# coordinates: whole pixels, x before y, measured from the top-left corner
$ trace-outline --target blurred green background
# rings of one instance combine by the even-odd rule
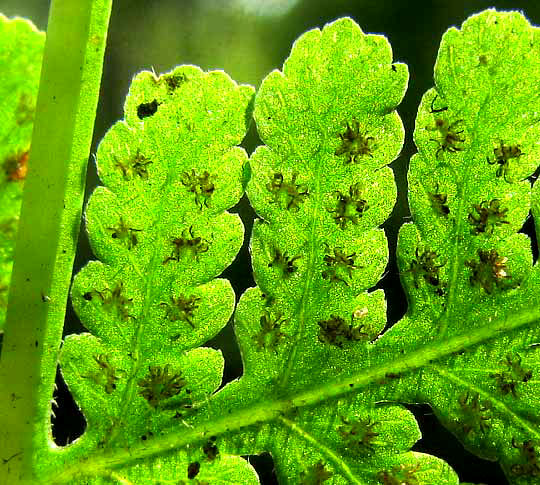
[[[179,64],[196,64],[205,69],[225,69],[236,81],[257,86],[272,69],[281,67],[294,40],[308,29],[319,27],[341,16],[351,16],[365,32],[386,34],[392,44],[395,60],[407,63],[411,76],[406,97],[398,110],[404,121],[406,132],[405,145],[401,156],[392,164],[398,185],[399,199],[391,218],[384,225],[394,255],[398,228],[408,216],[406,197],[406,171],[409,158],[415,152],[412,135],[416,110],[421,96],[432,84],[433,66],[441,36],[448,27],[460,25],[469,15],[489,7],[505,10],[522,10],[533,24],[540,24],[540,2],[512,1],[417,1],[413,2],[344,0],[115,0],[111,21],[92,153],[108,128],[122,116],[123,103],[131,78],[142,69],[154,69],[156,73],[164,72]],[[427,406],[410,406],[420,422],[424,438],[415,446],[416,450],[432,453],[447,460],[465,481],[495,485],[507,483],[498,465],[480,460],[464,451],[455,438],[438,425]],[[17,15],[29,18],[42,30],[46,30],[49,0],[0,0],[0,11],[9,17]],[[60,444],[80,433],[84,422],[67,394],[61,392],[58,398],[61,408],[56,414],[55,435]],[[389,303],[388,322],[395,323],[406,310],[406,302],[395,263],[390,263],[385,277],[378,286],[385,289]],[[223,349],[227,362],[225,379],[229,380],[241,374],[241,363],[230,325],[209,344]],[[253,284],[249,269],[247,240],[239,257],[224,275],[231,280],[238,294]],[[273,483],[271,457],[250,458],[260,472],[264,484]],[[82,232],[75,272],[92,257],[86,238]],[[244,219],[248,235],[255,216],[244,199],[235,209]],[[66,323],[66,333],[83,330],[75,316],[70,310]],[[243,145],[250,154],[259,142],[253,126]],[[88,169],[88,192],[98,183],[93,158]]]

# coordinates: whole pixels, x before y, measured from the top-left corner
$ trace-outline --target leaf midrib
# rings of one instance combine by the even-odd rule
[[[459,189],[457,194],[458,204],[456,214],[456,225],[454,231],[454,240],[451,246],[452,252],[450,259],[451,270],[450,271],[448,301],[447,310],[442,318],[438,336],[442,339],[446,337],[448,330],[448,324],[460,319],[455,317],[455,312],[460,310],[460,305],[456,304],[456,300],[458,292],[458,278],[463,269],[463,258],[460,249],[469,246],[468,239],[464,234],[465,230],[464,225],[465,200],[468,200],[467,194],[470,180],[470,170],[474,163],[474,155],[476,147],[479,145],[478,128],[480,122],[483,118],[484,108],[491,98],[490,94],[488,94],[481,105],[470,133],[471,133],[472,142],[462,158],[464,162],[465,168],[463,172],[461,191]],[[459,186],[458,179],[455,183]]]
[[[389,372],[403,374],[420,368],[436,360],[444,358],[455,352],[461,351],[500,335],[534,323],[540,319],[540,308],[528,309],[492,322],[488,325],[478,328],[474,328],[468,333],[450,338],[445,342],[436,341],[401,357],[368,369],[363,369],[353,376],[343,380],[326,383],[295,395],[261,403],[233,412],[225,416],[222,409],[217,419],[211,419],[192,428],[183,428],[176,432],[141,443],[136,444],[126,449],[87,456],[69,466],[64,463],[65,449],[50,450],[48,460],[56,463],[53,470],[44,483],[58,484],[69,483],[75,478],[106,474],[108,469],[127,466],[139,460],[159,455],[183,448],[190,444],[202,442],[210,436],[217,436],[253,425],[276,420],[299,408],[314,405],[350,392],[354,392],[380,380]],[[72,452],[72,447],[66,447]]]
[[[278,387],[282,389],[286,388],[293,369],[296,367],[297,356],[299,348],[305,340],[306,318],[309,312],[308,305],[312,300],[311,296],[316,265],[314,260],[317,253],[316,249],[317,237],[317,229],[320,223],[320,209],[322,196],[320,188],[320,170],[322,157],[317,155],[328,139],[327,132],[321,124],[318,116],[314,117],[322,139],[318,149],[313,155],[316,161],[315,165],[313,169],[314,177],[315,203],[312,205],[313,210],[305,216],[310,218],[310,229],[308,233],[308,241],[309,245],[307,263],[307,271],[300,301],[298,307],[298,331],[295,336],[296,338],[288,357]],[[316,113],[312,97],[308,96],[309,105],[312,111]],[[312,68],[308,66],[308,70],[312,72]],[[292,144],[293,151],[297,152]]]
[[[436,365],[431,368],[443,378],[473,391],[483,398],[483,400],[487,400],[502,414],[507,416],[521,428],[527,431],[529,437],[533,437],[536,439],[540,438],[540,430],[536,427],[530,426],[527,421],[520,416],[499,398],[488,392],[484,389],[475,385],[469,381],[458,376],[450,370],[446,369],[441,366]]]
[[[113,430],[110,435],[109,443],[112,443],[118,432],[122,431],[122,426],[116,425],[122,422],[122,417],[126,415],[127,409],[133,400],[135,392],[135,378],[139,372],[143,365],[140,353],[140,336],[145,322],[148,321],[148,315],[157,293],[161,292],[162,285],[154,284],[157,261],[159,257],[159,248],[155,248],[148,264],[151,269],[146,278],[142,278],[145,283],[145,297],[143,307],[140,313],[132,338],[133,345],[131,349],[132,354],[131,363],[131,372],[127,379],[126,385],[121,400],[121,404],[118,414],[114,417],[113,426]],[[167,189],[161,198],[158,205],[153,207],[155,212],[154,223],[148,226],[156,228],[155,222],[160,220],[163,213],[164,204],[170,200],[170,194],[178,171],[174,172],[175,165],[171,163],[168,166],[167,177],[162,186]],[[163,242],[166,225],[158,222],[156,232],[157,240]],[[166,159],[160,145],[158,144],[159,155],[162,161]],[[130,256],[130,260],[139,275],[141,272],[139,267]],[[199,156],[199,152],[192,158],[197,161]],[[139,195],[144,198],[142,191]]]

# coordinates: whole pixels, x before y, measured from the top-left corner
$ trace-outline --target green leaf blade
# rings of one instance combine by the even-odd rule
[[[0,98],[2,102],[2,114],[3,120],[0,124],[0,164],[1,168],[0,179],[0,332],[4,325],[13,258],[14,243],[18,225],[24,182],[27,170],[27,163],[32,133],[36,99],[38,89],[45,36],[29,21],[22,19],[8,19],[0,14],[0,37],[2,45],[0,52],[0,71],[2,75],[0,86]]]
[[[406,66],[391,63],[391,49],[383,37],[364,34],[350,19],[342,19],[319,30],[308,32],[296,42],[282,72],[272,72],[264,81],[255,101],[255,117],[265,146],[258,148],[250,159],[251,177],[246,191],[254,208],[264,219],[255,223],[251,243],[252,260],[257,287],[246,290],[237,307],[235,326],[244,364],[244,375],[239,382],[230,384],[216,396],[216,410],[222,402],[223,413],[253,400],[273,402],[277,396],[283,400],[318,386],[323,401],[323,382],[346,377],[379,360],[370,343],[386,325],[386,304],[382,290],[366,291],[376,284],[387,265],[388,249],[384,232],[377,227],[388,217],[397,194],[389,164],[398,154],[403,142],[403,126],[394,110],[403,95],[407,79]],[[239,452],[271,451],[281,483],[377,483],[383,480],[417,480],[421,483],[457,483],[457,477],[443,461],[407,451],[419,437],[417,425],[407,411],[399,407],[378,408],[364,392],[363,397],[349,396],[305,409],[295,408],[262,428],[224,436],[226,445]],[[389,411],[378,425],[386,441],[374,450],[344,450],[350,443],[364,439],[343,429],[355,422],[364,428]],[[388,416],[394,412],[401,415],[399,431]],[[414,432],[402,425],[406,413]]]
[[[438,291],[443,293],[445,283],[449,288],[449,313],[459,309],[457,302],[468,301],[476,303],[487,293],[493,293],[493,286],[506,287],[508,297],[526,279],[531,267],[531,258],[524,255],[508,259],[508,269],[494,278],[483,278],[478,274],[481,269],[478,252],[491,250],[508,238],[516,240],[509,247],[523,248],[518,252],[525,253],[527,241],[513,236],[521,227],[530,207],[530,185],[524,178],[536,169],[534,137],[536,123],[534,119],[535,97],[530,95],[535,84],[535,59],[529,53],[534,31],[521,15],[488,11],[468,20],[460,33],[453,28],[444,36],[435,72],[437,91],[431,90],[424,96],[419,112],[415,137],[420,152],[411,161],[410,181],[411,189],[411,210],[421,233],[422,245],[418,259],[426,248],[437,253],[437,259],[432,258],[433,273],[440,273]],[[509,43],[506,51],[492,41],[501,36]],[[513,83],[507,74],[512,64],[512,77],[520,80]],[[446,238],[457,242],[444,249]],[[409,265],[407,281],[415,280]],[[470,278],[475,279],[476,291],[470,284]],[[520,53],[524,49],[523,39],[527,39],[527,49]],[[413,252],[418,244],[411,241]],[[413,281],[413,287],[421,285]]]
[[[532,264],[530,237],[519,232],[531,208],[531,186],[527,179],[537,168],[538,113],[540,109],[537,87],[540,77],[538,58],[538,29],[531,26],[520,13],[488,10],[468,19],[459,30],[452,27],[443,37],[435,69],[435,88],[427,91],[420,104],[414,136],[419,152],[411,158],[409,177],[409,201],[414,222],[401,227],[398,244],[398,260],[409,303],[408,315],[382,338],[380,346],[405,339],[409,348],[433,342],[443,343],[451,336],[471,337],[476,330],[485,331],[485,338],[478,346],[463,350],[437,362],[428,362],[414,379],[406,379],[400,385],[401,399],[429,402],[443,423],[476,455],[500,461],[511,483],[525,483],[519,476],[528,477],[533,469],[526,462],[524,443],[539,439],[535,411],[539,404],[535,390],[538,368],[535,343],[538,338],[538,268]],[[517,321],[529,312],[531,317],[515,331],[497,332],[490,330],[502,320]]]
[[[255,278],[267,296],[278,300],[276,307],[289,308],[298,314],[300,319],[290,327],[297,342],[309,342],[306,347],[317,347],[319,328],[311,313],[334,299],[336,307],[375,284],[384,270],[388,254],[384,233],[375,227],[384,221],[392,209],[396,193],[390,170],[385,167],[399,152],[403,139],[403,127],[393,108],[403,94],[406,84],[406,67],[390,63],[391,51],[386,40],[379,36],[366,36],[351,19],[341,19],[322,30],[309,31],[296,42],[282,72],[275,71],[265,79],[256,98],[254,116],[266,147],[259,147],[250,160],[252,175],[247,191],[254,208],[266,221],[255,223],[251,247]],[[355,129],[357,138],[364,137],[364,145],[350,149],[347,133]],[[393,99],[378,98],[382,88],[389,89],[395,87]],[[401,79],[399,90],[393,76]],[[304,358],[312,358],[316,353],[308,352]]]
[[[66,337],[61,356],[62,372],[88,422],[88,429],[76,446],[98,458],[116,449],[129,446],[163,434],[172,427],[182,426],[219,386],[223,375],[224,362],[220,351],[199,346],[217,334],[226,324],[233,312],[235,297],[230,282],[216,277],[233,261],[242,243],[244,230],[238,215],[226,212],[242,195],[243,166],[247,157],[244,150],[236,146],[244,136],[253,90],[247,86],[238,86],[223,72],[204,73],[194,66],[182,66],[159,77],[145,71],[134,78],[125,106],[125,119],[112,127],[98,147],[98,173],[107,186],[95,189],[87,205],[86,222],[92,249],[101,261],[89,262],[75,278],[72,290],[73,305],[82,322],[93,333]],[[227,475],[228,459],[225,455],[210,468],[201,465],[201,475]],[[107,470],[93,470],[91,462],[79,475],[109,474]],[[110,473],[136,477],[128,466]],[[250,484],[253,479],[252,468],[248,464],[244,474]]]

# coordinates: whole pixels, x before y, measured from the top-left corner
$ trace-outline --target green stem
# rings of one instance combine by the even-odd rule
[[[16,246],[0,365],[0,482],[12,485],[35,483],[35,474],[39,457],[53,444],[50,427],[51,400],[73,263],[76,249],[83,200],[86,168],[92,136],[100,84],[107,29],[113,0],[53,0],[50,11],[29,163],[29,171],[26,179]]]
[[[193,427],[183,427],[166,435],[136,444],[128,448],[101,452],[70,464],[70,454],[76,450],[68,448],[51,453],[50,463],[58,462],[47,471],[48,475],[46,483],[57,485],[69,483],[89,477],[106,476],[114,469],[125,467],[144,459],[185,448],[195,443],[203,442],[210,437],[237,431],[242,428],[278,420],[286,422],[289,415],[298,409],[314,405],[353,392],[357,392],[382,379],[389,373],[404,374],[431,364],[436,361],[489,340],[530,325],[535,324],[540,320],[540,309],[527,309],[470,331],[466,334],[449,338],[444,342],[436,341],[410,353],[370,367],[342,380],[324,383],[320,386],[281,399],[255,403],[229,413],[224,413],[221,405],[216,406],[218,412],[213,413],[211,409],[208,414],[216,417]],[[331,455],[329,450],[326,454],[333,461],[337,460]],[[293,430],[299,432],[300,427]]]

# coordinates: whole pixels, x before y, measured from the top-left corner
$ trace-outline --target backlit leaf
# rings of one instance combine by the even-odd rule
[[[90,332],[65,338],[61,356],[62,372],[87,420],[88,429],[76,447],[99,456],[112,450],[155,439],[172,427],[185,427],[185,421],[220,385],[223,372],[223,359],[220,351],[200,346],[220,331],[232,315],[235,297],[229,282],[217,277],[235,258],[243,239],[243,225],[237,215],[226,212],[241,196],[245,151],[237,146],[245,136],[248,108],[254,92],[250,86],[238,86],[222,71],[205,73],[193,66],[182,66],[158,78],[151,72],[142,72],[133,80],[125,106],[125,119],[116,123],[101,142],[97,156],[98,172],[105,186],[95,189],[86,209],[86,224],[92,249],[100,261],[92,261],[75,276],[72,292],[73,305],[82,322]],[[222,483],[252,483],[255,479],[249,464],[238,465],[239,460],[225,455],[214,463],[205,462],[201,448],[161,461],[138,465],[107,473],[106,483],[123,483],[119,477],[145,484],[162,467],[164,475],[180,484],[188,478],[188,463],[200,461],[200,484],[206,479],[218,480]],[[234,462],[240,467],[238,472],[227,472]],[[91,476],[100,472],[81,470]]]
[[[43,48],[45,37],[30,21],[18,18],[8,19],[0,14],[0,111],[2,119],[0,123],[0,330],[3,328],[13,259],[14,242],[17,231],[21,204],[22,191],[28,168],[27,164],[32,132],[36,99],[39,81]]]

